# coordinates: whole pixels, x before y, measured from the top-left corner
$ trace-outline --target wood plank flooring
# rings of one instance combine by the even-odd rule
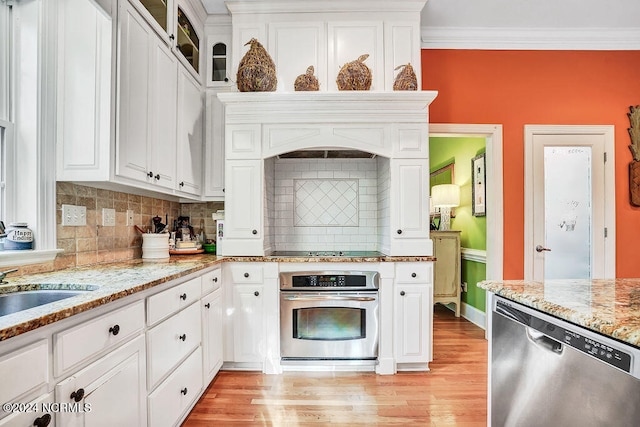
[[[185,427],[218,426],[319,426],[374,425],[381,426],[396,425],[435,426],[485,426],[487,413],[487,342],[484,338],[484,331],[466,320],[454,317],[454,313],[437,304],[434,310],[434,360],[430,365],[431,371],[423,373],[401,373],[390,376],[383,376],[372,373],[349,373],[341,372],[299,373],[287,372],[282,375],[264,375],[260,373],[222,371],[211,384],[184,423]]]

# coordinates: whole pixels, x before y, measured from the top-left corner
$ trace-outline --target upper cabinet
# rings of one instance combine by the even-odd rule
[[[194,27],[184,11],[178,6],[177,21],[177,44],[176,46],[178,51],[187,62],[197,73],[199,72],[200,54],[200,40]]]

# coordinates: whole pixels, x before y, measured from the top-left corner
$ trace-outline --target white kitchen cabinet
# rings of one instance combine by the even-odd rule
[[[225,217],[223,255],[263,255],[263,160],[228,160],[225,165],[225,211],[234,213]]]
[[[112,34],[114,21],[105,15],[103,11],[92,2],[84,0],[63,0],[58,2],[58,81],[56,102],[57,116],[57,165],[56,169],[57,179],[62,181],[77,180],[105,180],[109,178],[109,161],[112,130],[111,122],[112,88],[112,56],[115,51],[112,47]]]
[[[57,412],[57,424],[66,427],[89,426],[87,427],[144,426],[147,422],[145,374],[145,348],[144,337],[140,336],[62,381],[55,388],[56,402],[74,406],[75,410]]]
[[[0,378],[2,378],[2,387],[0,387],[0,402],[5,403],[7,402],[12,403],[26,402],[45,391],[50,374],[49,369],[49,343],[47,339],[42,339],[16,350],[0,356]]]
[[[231,22],[225,17],[215,17],[209,16],[205,28],[206,46],[205,50],[206,64],[206,86],[211,87],[221,88],[228,87],[234,87],[235,76],[234,71],[231,66]]]
[[[118,25],[120,34],[119,55],[120,60],[118,102],[118,130],[116,150],[116,176],[127,178],[146,184],[171,189],[175,188],[176,165],[175,160],[176,151],[177,65],[176,57],[158,37],[150,26],[128,1],[121,1],[119,7],[120,11]]]
[[[176,152],[177,166],[177,190],[198,196],[202,194],[203,147],[204,141],[203,135],[204,125],[204,103],[202,90],[199,84],[185,68],[179,66],[178,75],[178,88],[177,93],[178,97],[177,116],[177,148]]]
[[[55,427],[55,412],[52,411],[48,405],[54,402],[54,393],[47,393],[30,402],[26,406],[30,411],[21,411],[13,413],[0,420],[0,427],[33,426],[40,427]],[[11,403],[16,402],[14,399]]]
[[[428,363],[432,358],[432,316],[433,312],[432,301],[432,263],[397,263],[396,268],[396,274],[394,288],[394,313],[395,359],[399,370],[428,370]]]
[[[222,277],[221,268],[216,268],[212,270],[205,273],[201,276],[202,288],[202,295],[204,296],[222,287]]]
[[[224,106],[217,97],[217,91],[209,90],[206,95],[206,115],[205,150],[204,185],[204,196],[206,200],[224,200],[225,192],[225,139]]]
[[[147,368],[149,389],[153,389],[159,381],[172,371],[192,350],[200,345],[202,334],[200,304],[195,303],[147,331],[147,343],[148,353]]]
[[[147,298],[147,323],[151,326],[155,324],[159,321],[189,306],[200,299],[202,290],[202,280],[200,276],[192,279],[153,295]]]
[[[213,379],[222,366],[223,360],[223,290],[220,288],[202,298],[201,306],[202,314],[202,340],[203,362],[203,371],[204,379],[207,385]]]
[[[428,176],[428,159],[401,159],[390,159],[391,207],[391,225],[390,229],[391,237],[391,254],[399,256],[407,255],[431,255],[432,251],[431,242],[429,238],[429,199]]]
[[[121,344],[143,330],[144,326],[144,305],[142,301],[134,303],[92,319],[53,335],[54,341],[54,375],[58,376],[67,371],[86,362],[90,358],[108,349]]]
[[[156,427],[172,426],[179,425],[187,410],[192,407],[203,388],[202,355],[201,347],[197,347],[185,361],[153,392],[149,396],[149,426]]]
[[[452,303],[456,305],[455,316],[460,317],[461,291],[460,268],[461,258],[460,231],[452,230],[450,231],[437,231],[431,232],[431,237],[434,243],[434,255],[437,259],[434,265],[434,304],[437,303],[447,304]]]

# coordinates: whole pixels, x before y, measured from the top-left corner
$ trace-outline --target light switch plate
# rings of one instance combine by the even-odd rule
[[[62,226],[82,226],[86,225],[86,207],[82,206],[68,205],[62,204]]]
[[[115,226],[116,222],[115,217],[115,209],[109,208],[103,208],[102,211],[102,225],[105,226]]]
[[[126,224],[127,226],[131,226],[134,225],[134,211],[130,209],[126,211]]]

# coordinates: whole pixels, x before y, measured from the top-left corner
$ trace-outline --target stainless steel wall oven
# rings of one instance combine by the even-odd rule
[[[378,352],[378,273],[357,271],[324,271],[320,272],[293,272],[280,274],[280,325],[281,359],[286,360],[376,360]]]

